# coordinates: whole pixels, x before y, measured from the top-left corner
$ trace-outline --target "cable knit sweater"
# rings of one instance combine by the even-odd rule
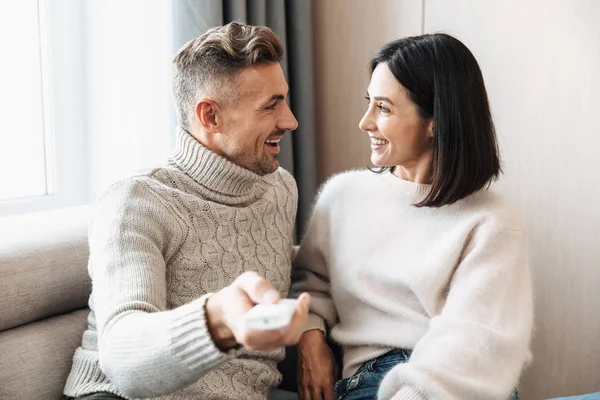
[[[529,345],[532,328],[532,293],[523,227],[519,218],[491,191],[478,192],[454,204],[438,208],[418,208],[412,205],[424,198],[431,186],[404,181],[389,173],[378,174],[368,171],[343,173],[331,179],[322,189],[293,267],[293,292],[308,291],[312,296],[309,329],[331,329],[331,336],[344,347],[343,377],[351,377],[361,363],[379,356],[394,348],[414,349],[409,362],[394,367],[384,379],[379,390],[379,399],[505,400],[517,383],[523,367],[530,357]]]
[[[150,170],[111,186],[98,201],[89,232],[90,255],[89,270],[93,283],[88,324],[81,346],[76,351],[64,393],[74,397],[91,392],[106,391],[128,398],[192,399],[219,400],[266,399],[270,388],[278,385],[281,379],[275,365],[284,357],[284,350],[269,352],[232,351],[227,354],[220,352],[213,343],[207,330],[204,309],[206,296],[225,287],[244,271],[255,271],[265,278],[285,297],[289,289],[294,223],[297,204],[297,191],[294,179],[282,169],[263,177],[235,165],[206,149],[186,132],[179,131],[177,147],[168,165]]]

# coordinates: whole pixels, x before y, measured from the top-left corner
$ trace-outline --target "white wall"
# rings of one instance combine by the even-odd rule
[[[356,126],[365,108],[363,98],[368,78],[366,68],[370,55],[383,43],[398,37],[420,33],[422,18],[425,32],[442,31],[455,35],[472,50],[482,67],[501,144],[505,173],[495,188],[520,207],[526,219],[530,243],[536,301],[536,331],[533,343],[534,362],[525,374],[521,387],[521,398],[534,400],[600,390],[600,209],[600,120],[600,2],[593,0],[472,1],[468,0],[364,1],[314,1],[316,44],[317,119],[321,178],[353,166],[363,167],[368,163],[369,145]]]

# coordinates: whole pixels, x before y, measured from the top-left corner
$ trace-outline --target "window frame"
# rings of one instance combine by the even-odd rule
[[[65,0],[57,1],[38,0],[41,61],[45,153],[46,161],[46,195],[4,200],[0,201],[0,216],[14,215],[79,205],[89,203],[88,164],[86,136],[81,133],[85,131],[84,71],[83,67],[84,57],[83,34],[73,34],[73,32],[84,33],[83,18],[83,2],[76,0]]]

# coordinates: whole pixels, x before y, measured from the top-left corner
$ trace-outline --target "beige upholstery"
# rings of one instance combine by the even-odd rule
[[[90,207],[79,207],[69,209],[4,218],[0,218],[0,307],[0,399],[21,400],[48,400],[61,399],[63,387],[71,365],[71,360],[75,349],[80,343],[88,312],[86,308],[91,286],[87,270],[88,247],[87,242],[87,229]]]
[[[2,278],[0,284],[0,331],[45,317],[51,316],[82,308],[86,306],[91,286],[86,266],[88,256],[87,231],[89,207],[82,207],[49,212],[0,219],[0,271]]]
[[[88,310],[84,309],[30,323],[0,333],[0,399],[49,399],[60,399],[62,395],[62,390],[71,366],[74,351],[81,342],[81,337],[86,325]]]

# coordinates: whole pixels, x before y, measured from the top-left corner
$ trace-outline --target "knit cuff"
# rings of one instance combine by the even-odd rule
[[[231,350],[226,353],[219,350],[214,343],[207,326],[205,311],[205,303],[211,294],[207,294],[194,301],[180,307],[174,310],[173,327],[171,330],[171,339],[173,346],[173,354],[181,360],[184,366],[194,371],[208,371],[214,369],[219,365],[230,360],[238,355],[241,350],[235,349]]]
[[[313,313],[309,313],[308,320],[305,330],[305,332],[311,330],[317,329],[322,331],[325,335],[327,333],[326,330],[326,326],[325,322],[323,318]]]
[[[416,388],[408,386],[403,386],[390,400],[427,400],[427,397],[425,396],[419,391]]]

